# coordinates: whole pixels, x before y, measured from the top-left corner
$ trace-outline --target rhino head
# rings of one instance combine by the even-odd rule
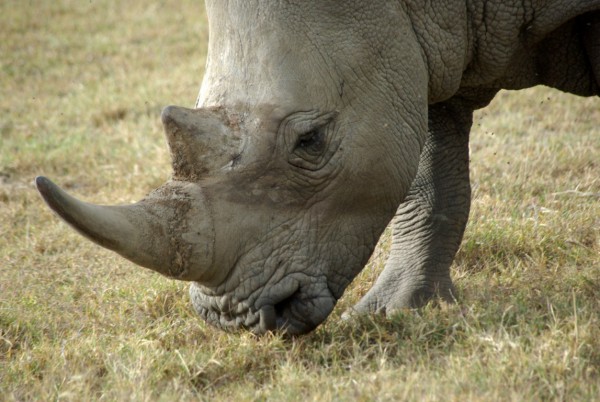
[[[170,106],[163,110],[162,118],[173,162],[173,178],[136,204],[121,206],[99,206],[78,201],[42,176],[36,179],[37,187],[50,208],[84,236],[138,264],[174,278],[193,282],[190,291],[193,306],[207,322],[225,329],[246,328],[258,333],[279,329],[291,334],[309,333],[327,317],[349,283],[366,263],[380,236],[405,195],[416,172],[427,123],[427,82],[424,62],[407,17],[391,6],[347,3],[341,11],[338,2],[320,2],[309,7],[302,2],[207,1],[210,31],[207,68],[195,109]]]

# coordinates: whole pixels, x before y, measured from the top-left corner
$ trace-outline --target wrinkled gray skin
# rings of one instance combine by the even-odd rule
[[[473,110],[485,106],[501,88],[516,89],[542,84],[583,96],[599,96],[600,72],[600,1],[580,0],[534,1],[333,1],[207,1],[210,35],[207,69],[195,110],[176,107],[165,108],[162,117],[173,159],[173,179],[134,206],[101,207],[76,201],[42,176],[36,185],[51,208],[83,235],[137,263],[174,278],[191,281],[191,300],[203,319],[223,329],[247,328],[257,333],[280,329],[292,334],[308,333],[326,318],[349,283],[364,266],[385,227],[393,219],[393,247],[384,271],[369,293],[354,307],[353,312],[390,312],[399,308],[421,306],[436,295],[450,301],[455,297],[448,269],[461,241],[469,211],[470,198],[468,140]]]

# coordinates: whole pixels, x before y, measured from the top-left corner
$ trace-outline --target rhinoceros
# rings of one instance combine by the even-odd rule
[[[209,27],[207,66],[195,109],[167,106],[161,114],[173,162],[173,178],[140,201],[127,206],[98,206],[77,200],[44,177],[36,178],[37,188],[50,208],[82,235],[140,265],[179,280],[191,281],[190,295],[194,307],[207,322],[223,329],[245,329],[258,333],[281,331],[292,335],[310,332],[326,319],[349,284],[366,263],[384,229],[391,221],[393,237],[389,260],[374,286],[351,310],[356,313],[391,313],[401,308],[421,306],[433,298],[455,299],[449,268],[461,242],[470,207],[468,140],[474,110],[486,106],[500,89],[519,89],[542,84],[585,97],[600,95],[600,1],[588,0],[452,0],[424,2],[409,0],[334,1],[212,0],[206,2]]]

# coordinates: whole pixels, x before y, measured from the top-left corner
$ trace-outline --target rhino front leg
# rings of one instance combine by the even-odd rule
[[[455,100],[429,106],[429,133],[421,156],[417,175],[405,200],[400,206],[392,223],[393,235],[391,251],[384,270],[372,288],[353,309],[358,313],[379,312],[385,314],[397,309],[409,307],[420,307],[436,296],[448,301],[455,300],[454,287],[450,277],[450,266],[461,242],[468,217],[470,206],[470,195],[468,142],[472,119],[472,109],[461,102]]]

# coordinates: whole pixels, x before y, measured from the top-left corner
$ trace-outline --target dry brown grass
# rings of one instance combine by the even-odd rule
[[[249,334],[226,334],[203,325],[189,306],[186,284],[167,280],[137,267],[77,236],[46,209],[30,183],[36,174],[46,174],[81,197],[100,203],[130,202],[167,179],[170,167],[158,117],[161,107],[172,102],[192,106],[201,79],[206,41],[206,26],[201,5],[191,1],[148,3],[136,0],[122,4],[108,1],[10,2],[0,2],[0,226],[0,400],[193,400],[197,399],[236,400],[374,400],[595,400],[600,396],[600,158],[600,105],[597,99],[582,99],[541,88],[519,93],[501,93],[491,106],[477,114],[472,140],[473,209],[467,233],[453,269],[462,300],[455,306],[430,306],[418,312],[405,311],[391,319],[369,318],[341,322],[339,314],[367,290],[385,260],[389,238],[386,234],[368,266],[346,294],[331,317],[311,335],[288,341],[274,335],[257,338]]]

